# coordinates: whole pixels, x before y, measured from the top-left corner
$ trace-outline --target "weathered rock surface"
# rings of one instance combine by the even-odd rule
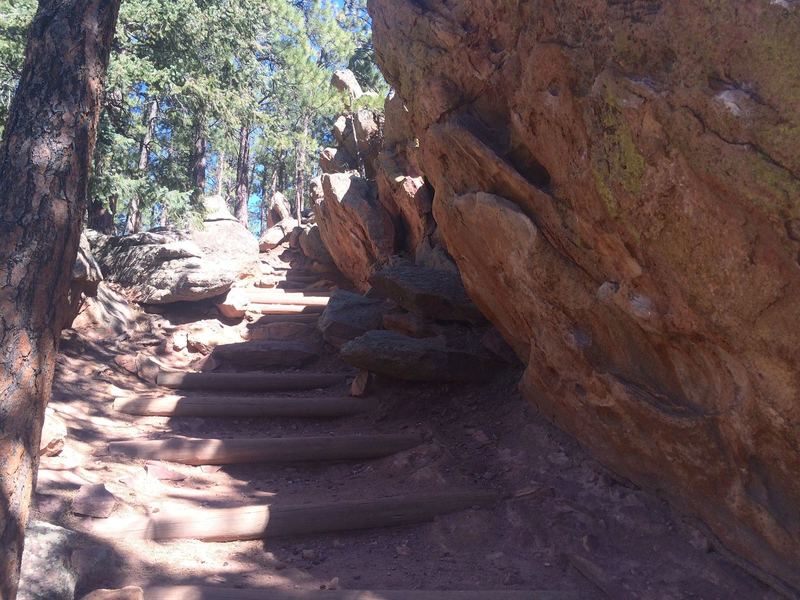
[[[41,521],[31,521],[28,525],[25,536],[25,547],[22,560],[21,575],[17,600],[73,600],[78,577],[71,564],[70,557],[78,542],[78,536],[75,532]]]
[[[259,240],[259,248],[261,252],[266,252],[275,248],[287,240],[292,233],[299,225],[298,221],[292,217],[288,217],[277,223],[268,229]]]
[[[247,293],[242,288],[232,288],[216,305],[217,309],[224,318],[231,319],[241,319],[245,317],[249,301]]]
[[[374,292],[389,298],[407,310],[430,319],[448,321],[469,321],[478,322],[483,320],[483,316],[467,295],[460,278],[457,273],[410,265],[394,265],[376,272],[370,279]]]
[[[796,436],[800,415],[800,240],[795,227],[800,217],[800,78],[795,61],[800,52],[800,7],[797,3],[750,0],[735,3],[679,2],[547,2],[370,0],[377,56],[387,77],[408,106],[412,132],[419,140],[419,161],[436,192],[434,215],[446,247],[458,265],[470,295],[528,365],[524,381],[529,398],[607,464],[637,482],[665,492],[677,506],[701,516],[728,547],[796,587],[800,587],[800,456]]]
[[[334,262],[322,239],[319,227],[315,224],[311,224],[303,227],[302,232],[299,237],[299,245],[303,255],[312,260],[322,264],[329,265]]]
[[[326,342],[337,347],[341,346],[345,343],[370,331],[381,327],[385,307],[382,301],[364,297],[354,293],[341,290],[337,290],[331,297],[325,310],[320,317],[318,326]]]
[[[286,219],[291,218],[291,210],[289,202],[282,192],[277,192],[270,198],[266,213],[266,218],[267,228],[270,228]]]
[[[219,198],[206,198],[207,216],[201,230],[184,232],[172,231],[145,233],[119,237],[108,237],[97,234],[93,237],[94,253],[106,278],[124,288],[134,300],[146,304],[164,304],[182,301],[197,301],[220,295],[230,289],[233,282],[246,275],[258,273],[258,244],[254,237],[229,213]]]
[[[375,267],[388,261],[395,249],[395,224],[378,200],[374,184],[351,173],[323,175],[321,185],[314,196],[315,210],[320,235],[338,269],[362,291],[369,289],[368,280]]]
[[[65,422],[55,411],[52,407],[47,407],[45,411],[45,418],[40,443],[40,448],[39,452],[41,456],[46,456],[51,457],[58,456],[62,451],[64,447],[68,433],[67,427]]]
[[[342,347],[340,353],[342,360],[352,366],[371,372],[407,381],[450,382],[473,382],[486,380],[495,372],[496,364],[485,355],[463,347],[457,348],[448,346],[443,338],[413,338],[394,331],[371,331],[349,342]]]
[[[96,297],[99,284],[104,280],[101,269],[94,257],[88,237],[86,232],[82,232],[76,261],[73,267],[72,280],[69,293],[70,314],[73,320],[78,314],[82,304],[87,297]]]

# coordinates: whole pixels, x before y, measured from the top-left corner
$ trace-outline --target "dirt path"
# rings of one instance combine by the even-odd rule
[[[313,335],[302,342],[322,349],[319,358],[299,367],[279,366],[263,374],[336,374],[336,382],[326,388],[262,393],[229,389],[217,391],[168,389],[130,374],[119,356],[150,355],[177,371],[216,367],[202,385],[214,385],[214,376],[251,370],[230,359],[215,365],[182,347],[199,330],[228,344],[243,341],[248,327],[219,322],[210,308],[185,306],[145,318],[145,326],[114,338],[98,339],[91,330],[77,331],[63,347],[52,408],[68,423],[69,437],[61,456],[43,459],[37,495],[37,516],[84,533],[83,547],[71,557],[79,576],[79,592],[129,585],[151,588],[145,598],[308,598],[314,590],[401,590],[399,595],[327,595],[323,598],[413,599],[446,598],[440,590],[485,591],[462,598],[501,599],[506,591],[528,592],[508,598],[719,599],[780,597],[715,551],[713,542],[693,524],[672,514],[662,501],[609,474],[526,405],[514,388],[520,374],[513,369],[499,373],[492,384],[480,386],[427,386],[380,382],[364,401],[363,412],[335,418],[276,416],[231,416],[235,406],[252,406],[271,398],[292,398],[298,405],[342,401],[352,407],[348,382],[355,374]],[[390,448],[384,457],[284,463],[239,464],[200,466],[129,456],[121,452],[153,452],[148,445],[115,445],[110,442],[174,440],[167,449],[186,449],[187,440],[321,438],[322,445],[359,436],[390,436],[374,443],[398,443],[397,433],[421,436],[409,449]],[[152,540],[153,531],[189,532],[189,537],[250,531],[241,523],[254,517],[212,511],[267,505],[276,507],[264,539],[218,542],[177,539]],[[317,276],[288,268],[274,256],[268,258],[275,292],[249,287],[251,297],[268,300],[262,313],[285,313],[289,304],[273,301],[290,286],[309,286]],[[99,483],[114,495],[113,511],[106,519],[75,515],[75,498]],[[204,410],[204,416],[149,416],[126,414],[132,400],[166,399],[188,411]],[[404,519],[421,523],[351,531],[353,521],[370,522],[369,506],[351,504],[410,497],[409,506],[383,507],[376,518],[390,524]],[[274,536],[288,507],[322,506],[345,512],[331,518],[312,513],[285,526],[304,535]],[[206,443],[192,451],[208,453],[194,462],[237,459],[222,442]],[[316,286],[303,292],[320,308],[330,287]],[[446,494],[446,508],[439,501],[425,516],[417,514],[432,495]],[[495,494],[493,501],[459,499],[460,491]],[[352,523],[343,531],[324,531],[344,521]],[[420,597],[402,590],[430,590],[432,595]],[[204,593],[173,586],[206,586]],[[306,440],[294,452],[314,450]],[[298,321],[286,315],[266,320]]]

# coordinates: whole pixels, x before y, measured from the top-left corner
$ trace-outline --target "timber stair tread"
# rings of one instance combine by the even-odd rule
[[[334,373],[266,373],[260,372],[224,373],[162,372],[157,377],[157,384],[162,387],[173,389],[240,392],[245,391],[286,391],[320,389],[333,386],[344,382],[347,375]]]
[[[369,404],[364,400],[348,396],[304,396],[300,397],[262,396],[187,396],[168,395],[156,397],[119,398],[114,399],[114,409],[122,413],[139,416],[204,417],[234,418],[241,417],[284,417],[324,419],[357,415],[368,410]]]
[[[149,517],[132,522],[110,523],[101,524],[95,531],[99,535],[123,535],[159,541],[187,539],[209,542],[228,542],[304,536],[406,526],[430,522],[437,517],[465,510],[488,507],[501,500],[501,494],[479,490],[442,492],[313,504],[274,504],[262,503],[233,508],[201,508],[181,506],[175,509],[165,508]]]
[[[419,445],[425,438],[416,434],[365,434],[357,435],[245,438],[193,438],[175,437],[162,440],[139,440],[110,442],[108,452],[122,454],[134,458],[160,460],[189,465],[230,465],[234,464],[327,462],[381,458]]]
[[[263,303],[256,303],[250,302],[246,308],[246,312],[264,315],[298,315],[302,314],[313,315],[317,318],[323,311],[326,305],[302,304],[285,304]]]
[[[378,590],[281,590],[272,588],[254,589],[244,589],[208,586],[159,586],[144,588],[144,597],[148,600],[579,600],[575,593],[544,590],[492,590],[472,591]]]

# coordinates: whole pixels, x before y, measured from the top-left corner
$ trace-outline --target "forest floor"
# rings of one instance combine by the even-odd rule
[[[781,597],[723,556],[697,524],[672,512],[664,501],[605,470],[575,443],[536,413],[518,394],[519,369],[508,367],[486,385],[419,385],[380,380],[369,396],[370,410],[361,415],[333,420],[274,418],[135,417],[114,411],[114,398],[169,393],[121,368],[114,358],[145,353],[183,370],[199,355],[172,349],[175,334],[214,320],[227,339],[241,339],[242,326],[218,319],[213,306],[181,305],[154,314],[139,313],[140,327],[113,338],[86,324],[67,334],[60,356],[51,407],[69,426],[65,448],[58,457],[42,457],[34,517],[83,533],[83,545],[71,558],[80,576],[78,594],[105,587],[169,585],[214,585],[232,588],[300,590],[339,589],[470,590],[554,590],[574,593],[576,598],[697,599],[768,599]],[[158,543],[128,535],[130,524],[168,509],[194,511],[201,522],[205,508],[243,506],[268,502],[278,505],[332,502],[454,489],[498,490],[505,499],[488,508],[460,511],[420,525],[280,539],[215,543],[186,540]],[[160,439],[176,435],[198,437],[294,436],[413,432],[423,432],[426,440],[416,448],[382,459],[331,464],[241,465],[212,468],[150,462],[108,452],[110,441]],[[82,486],[102,483],[116,498],[114,510],[106,520],[73,514],[72,503]],[[296,372],[356,373],[340,363],[330,347],[319,360]],[[325,393],[346,396],[350,387],[344,382]]]

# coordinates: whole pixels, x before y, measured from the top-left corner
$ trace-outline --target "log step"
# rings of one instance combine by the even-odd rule
[[[317,396],[299,397],[273,397],[167,396],[156,398],[137,398],[133,399],[117,398],[114,402],[114,409],[122,413],[140,416],[189,417],[255,417],[326,418],[334,418],[354,415],[367,411],[368,405],[364,400],[348,397],[321,397]]]
[[[288,304],[307,305],[326,306],[333,292],[322,290],[294,291],[288,291],[280,289],[274,290],[250,288],[244,291],[251,303],[266,304]]]
[[[301,305],[281,304],[272,304],[252,303],[246,308],[247,312],[266,315],[287,315],[308,314],[313,315],[318,317],[323,311],[326,306],[318,305],[311,305],[305,304]]]
[[[224,344],[216,346],[210,355],[214,358],[244,369],[249,368],[262,368],[301,367],[319,358],[319,351],[317,346],[299,341],[277,341],[263,340],[229,344]]]
[[[268,374],[256,372],[246,373],[197,373],[161,372],[157,378],[157,384],[163,387],[175,389],[241,392],[246,391],[260,392],[265,391],[287,391],[316,389],[328,387],[344,382],[345,374],[311,374],[307,373],[289,374]]]
[[[146,536],[153,540],[188,539],[221,542],[317,534],[409,525],[432,521],[437,516],[495,503],[500,497],[493,492],[473,491],[435,494],[422,494],[374,500],[362,500],[314,505],[295,505],[279,506],[261,505],[227,509],[183,509],[173,514],[163,511],[154,515],[144,527]],[[128,530],[119,534],[133,534],[138,532]]]
[[[422,436],[410,434],[352,436],[216,439],[173,438],[165,440],[156,440],[113,442],[109,444],[109,453],[121,454],[134,458],[160,460],[189,465],[224,465],[257,463],[324,462],[373,459],[388,456],[415,447],[423,441]]]
[[[247,326],[250,327],[254,327],[282,322],[293,323],[302,323],[316,325],[319,319],[319,314],[310,313],[312,314],[299,314],[277,315],[265,315],[260,317],[253,323]]]
[[[177,586],[175,587],[149,587],[144,589],[144,597],[148,600],[578,600],[578,595],[570,592],[538,590],[524,591],[493,590],[479,591],[453,591],[393,590],[389,591],[323,590],[282,590],[273,588],[263,589],[243,589],[206,586]]]

